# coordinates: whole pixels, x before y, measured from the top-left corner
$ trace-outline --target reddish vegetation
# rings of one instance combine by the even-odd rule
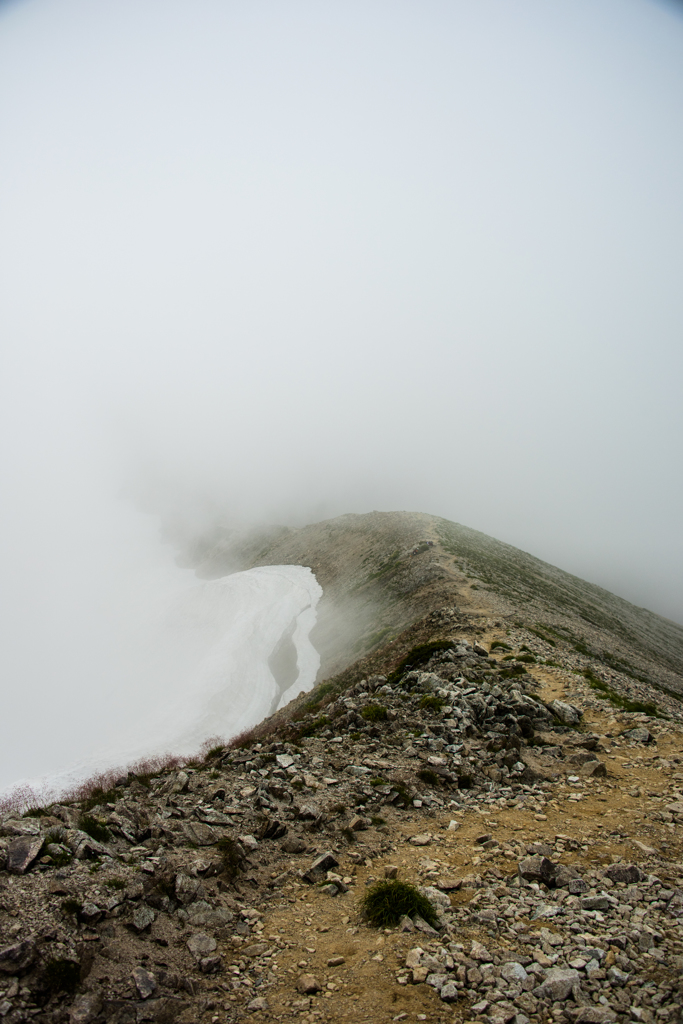
[[[97,774],[66,790],[59,792],[44,790],[35,790],[27,784],[18,786],[0,799],[0,814],[20,813],[46,806],[57,801],[70,803],[85,800],[98,793],[105,793],[112,789],[119,778],[131,775],[142,777],[156,775],[165,769],[178,767],[188,760],[171,754],[163,754],[140,759],[125,768],[118,766]]]

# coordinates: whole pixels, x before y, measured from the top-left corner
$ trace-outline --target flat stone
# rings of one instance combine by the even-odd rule
[[[285,839],[281,846],[283,852],[294,854],[299,854],[305,852],[307,845],[304,841],[293,836]]]
[[[186,944],[191,953],[198,959],[207,955],[215,951],[217,947],[217,943],[215,939],[205,933],[197,932],[190,936]]]
[[[193,822],[185,822],[183,829],[184,833],[187,840],[197,846],[209,846],[215,844],[221,836],[222,833],[209,825],[199,821]]]
[[[240,954],[252,958],[260,956],[269,948],[267,943],[255,943],[241,948]]]
[[[35,948],[34,943],[30,940],[26,939],[12,945],[0,949],[0,971],[4,973],[12,975],[24,970],[33,962],[35,955]]]
[[[0,835],[5,836],[22,836],[31,835],[36,836],[41,832],[40,821],[35,818],[28,817],[17,819],[11,818],[4,821],[0,827]]]
[[[195,904],[190,908],[189,915],[189,924],[194,927],[203,927],[218,928],[225,927],[233,922],[234,918],[234,914],[223,907],[215,908],[201,901],[202,907],[200,911],[196,909],[200,904]]]
[[[611,1008],[605,1007],[593,1007],[587,1006],[580,1009],[578,1015],[574,1018],[575,1024],[613,1024],[618,1020],[617,1015]]]
[[[269,1005],[265,997],[256,997],[247,1004],[247,1010],[252,1012],[269,1010]]]
[[[597,895],[585,897],[581,900],[581,907],[585,910],[598,910],[600,911],[609,910],[613,904],[613,900],[606,896]]]
[[[289,754],[277,754],[276,757],[276,761],[279,767],[285,769],[294,765],[295,761],[293,756]]]
[[[7,854],[7,870],[14,874],[22,875],[29,869],[36,859],[43,845],[43,840],[41,836],[33,836],[28,835],[15,838],[9,843]]]
[[[612,865],[605,870],[604,875],[614,882],[619,883],[633,884],[641,880],[642,876],[639,868],[635,865],[631,864],[629,865],[617,863]]]
[[[131,973],[139,997],[143,1000],[150,998],[156,990],[157,984],[155,976],[141,966],[135,966]]]
[[[430,844],[432,840],[432,835],[429,833],[423,833],[412,836],[409,841],[414,846],[422,847]]]
[[[342,965],[346,962],[344,957],[340,955],[341,956],[335,956],[328,959],[327,964],[328,967],[338,967]]]
[[[632,840],[634,846],[635,846],[643,853],[647,856],[651,856],[657,853],[656,849],[638,840]]]
[[[645,727],[638,727],[628,731],[624,735],[629,739],[636,742],[648,743],[653,738],[651,733]]]

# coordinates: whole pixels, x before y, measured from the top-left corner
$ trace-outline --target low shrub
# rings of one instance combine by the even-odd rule
[[[242,867],[243,857],[240,849],[235,841],[229,837],[223,837],[215,844],[220,853],[222,862],[224,875],[231,881],[235,879]]]
[[[81,831],[85,833],[97,842],[105,843],[111,838],[111,834],[108,828],[95,818],[88,814],[81,814],[78,824]]]
[[[368,889],[361,902],[361,909],[370,924],[380,928],[396,926],[405,915],[411,917],[417,914],[433,927],[437,925],[437,916],[432,904],[414,885],[394,879],[378,881]]]
[[[360,714],[363,719],[370,722],[376,722],[386,720],[388,716],[387,708],[378,704],[369,704],[362,708]]]
[[[419,707],[424,710],[429,710],[437,714],[442,708],[444,704],[442,699],[434,695],[424,695],[420,700]]]
[[[66,991],[73,993],[80,981],[81,968],[79,962],[66,958],[54,958],[47,961],[42,972],[42,979],[48,989],[52,992]]]
[[[438,775],[432,770],[427,768],[423,768],[417,772],[417,775],[420,780],[430,785],[435,786],[439,784],[440,780]]]
[[[452,650],[454,645],[453,641],[448,641],[442,640],[420,645],[412,649],[409,653],[389,675],[387,681],[391,685],[398,681],[404,673],[428,662],[435,653],[446,650]]]

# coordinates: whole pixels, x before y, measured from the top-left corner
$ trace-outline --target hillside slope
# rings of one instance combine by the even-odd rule
[[[211,577],[259,565],[292,563],[310,566],[325,591],[313,640],[322,655],[320,679],[342,671],[358,659],[376,652],[423,615],[440,608],[455,607],[471,621],[539,630],[549,645],[567,647],[597,660],[616,675],[683,693],[683,627],[478,531],[427,514],[404,512],[374,512],[362,515],[350,514],[295,530],[285,528],[239,535],[221,529],[195,543],[189,553],[201,576]]]

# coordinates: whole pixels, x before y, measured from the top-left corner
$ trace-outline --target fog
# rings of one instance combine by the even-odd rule
[[[683,488],[681,466],[683,346],[683,14],[680,6],[647,0],[507,0],[274,2],[214,0],[17,0],[0,5],[0,202],[2,521],[0,525],[1,679],[0,785],[58,767],[98,742],[102,727],[135,719],[139,677],[122,669],[137,612],[181,583],[169,536],[224,521],[305,523],[347,512],[402,508],[439,514],[490,534],[683,623]]]

